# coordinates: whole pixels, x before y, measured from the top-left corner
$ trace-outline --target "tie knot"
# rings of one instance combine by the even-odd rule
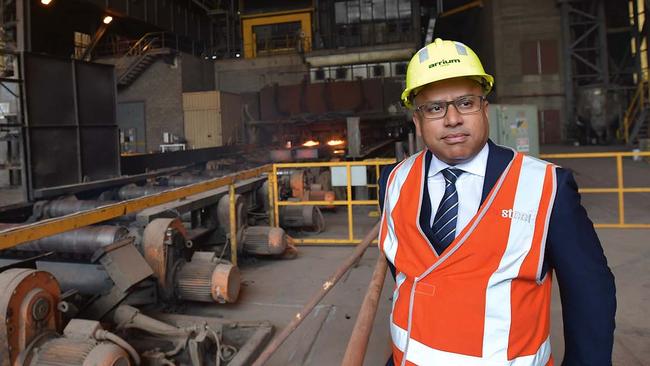
[[[446,180],[451,184],[455,184],[455,183],[457,179],[464,171],[460,169],[452,168],[447,168],[441,171]]]

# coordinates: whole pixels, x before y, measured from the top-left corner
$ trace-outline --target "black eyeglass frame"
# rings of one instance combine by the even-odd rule
[[[436,120],[441,119],[446,117],[450,104],[454,106],[459,114],[464,115],[469,115],[480,112],[482,110],[484,102],[487,100],[487,97],[483,95],[465,95],[455,99],[451,101],[434,101],[422,104],[414,108],[416,112],[420,113],[423,118],[429,120]],[[462,112],[455,103],[467,97],[475,97],[479,98],[479,107],[476,111],[468,112]],[[444,104],[445,108],[443,115],[439,117],[430,118],[425,116],[421,109],[423,107],[432,103],[438,103],[442,105]]]

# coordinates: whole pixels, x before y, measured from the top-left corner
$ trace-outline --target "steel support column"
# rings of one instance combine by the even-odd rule
[[[582,86],[597,85],[609,88],[610,78],[607,42],[607,35],[604,6],[604,0],[557,0],[561,13],[561,24],[562,28],[564,81],[566,102],[565,111],[566,115],[565,126],[567,132],[566,137],[574,137],[576,124],[576,89]]]

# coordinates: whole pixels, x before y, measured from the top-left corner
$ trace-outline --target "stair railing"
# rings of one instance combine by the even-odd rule
[[[115,63],[116,69],[120,69],[128,71],[134,63],[129,64],[132,57],[142,55],[151,49],[162,48],[164,47],[164,32],[154,32],[146,34],[130,47],[128,51]],[[158,44],[159,40],[162,43]]]
[[[643,96],[645,89],[643,85],[645,83],[640,82],[637,87],[636,91],[625,112],[624,116],[622,133],[622,137],[627,145],[629,144],[630,132],[633,124],[640,112],[642,104]]]
[[[648,102],[650,98],[650,82],[648,82],[648,70],[643,70],[642,74],[638,83],[637,88],[625,112],[624,117],[623,124],[618,132],[619,138],[623,138],[626,144],[631,144],[630,133],[634,130],[634,126],[644,109],[648,106]]]
[[[143,53],[150,49],[154,42],[161,39],[164,39],[164,32],[152,32],[146,34],[142,37],[127,51],[123,57],[135,56]]]

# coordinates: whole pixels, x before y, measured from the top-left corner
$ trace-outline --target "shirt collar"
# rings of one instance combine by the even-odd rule
[[[477,155],[468,161],[458,164],[454,167],[462,170],[465,172],[482,177],[485,177],[485,173],[487,165],[489,150],[487,142]],[[432,177],[447,168],[450,168],[451,166],[440,160],[433,154],[429,168],[428,177]]]

